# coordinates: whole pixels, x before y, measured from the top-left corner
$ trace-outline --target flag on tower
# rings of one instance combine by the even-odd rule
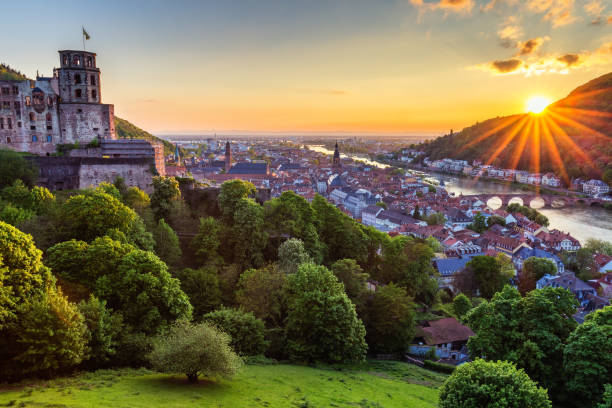
[[[86,40],[90,40],[90,36],[86,30],[85,29],[83,25],[82,28],[82,33],[85,39]]]

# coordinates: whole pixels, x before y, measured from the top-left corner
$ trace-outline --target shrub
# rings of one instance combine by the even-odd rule
[[[551,408],[551,403],[548,398],[546,390],[540,387],[522,370],[517,369],[512,363],[504,361],[493,362],[477,359],[476,361],[459,366],[450,377],[446,380],[441,389],[439,403],[440,408],[522,408],[526,407],[535,408]]]
[[[106,302],[91,295],[87,301],[81,301],[78,305],[79,311],[83,316],[89,332],[87,365],[91,367],[99,367],[109,362],[116,353],[118,344],[118,338],[123,328],[122,318],[120,314],[113,313],[106,308]]]
[[[146,356],[154,368],[161,372],[174,374],[179,373],[185,373],[190,382],[196,382],[200,374],[209,377],[230,377],[236,374],[242,365],[242,359],[232,351],[230,344],[230,336],[221,332],[207,323],[194,324],[184,321],[178,321],[170,327],[168,334],[156,337],[153,342],[153,350]]]
[[[448,374],[452,374],[455,371],[456,367],[452,365],[444,364],[429,360],[424,360],[424,368],[430,369],[430,370]]]
[[[177,277],[180,281],[181,288],[187,295],[193,307],[193,315],[196,320],[200,320],[203,315],[217,309],[221,304],[221,292],[218,275],[215,269],[211,267],[206,267],[195,270],[187,268],[177,273]]]
[[[248,356],[261,354],[265,352],[268,343],[265,339],[263,321],[257,318],[251,313],[233,309],[224,308],[207,314],[203,316],[203,320],[223,331],[231,336],[231,345],[235,352],[242,356]]]

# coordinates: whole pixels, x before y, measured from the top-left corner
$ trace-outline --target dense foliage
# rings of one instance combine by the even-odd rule
[[[459,366],[443,385],[440,394],[439,407],[444,408],[522,408],[526,407],[535,408],[550,408],[551,404],[549,400],[545,389],[537,386],[524,371],[518,369],[511,363],[503,361],[493,362],[478,359],[473,362]]]
[[[231,339],[230,345],[236,353],[242,356],[251,356],[265,353],[267,345],[264,335],[264,326],[263,321],[255,317],[252,313],[234,309],[225,308],[208,313],[203,316],[203,321],[207,322],[214,326],[221,331],[230,335]]]

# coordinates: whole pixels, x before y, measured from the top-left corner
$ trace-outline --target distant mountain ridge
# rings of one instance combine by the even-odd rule
[[[608,73],[576,88],[566,97],[552,104],[540,115],[522,114],[493,118],[466,128],[460,132],[443,136],[421,144],[417,147],[422,150],[432,159],[452,158],[470,161],[477,160],[502,168],[513,168],[521,170],[545,172],[551,171],[568,180],[575,177],[598,178],[607,170],[612,168],[612,73]]]

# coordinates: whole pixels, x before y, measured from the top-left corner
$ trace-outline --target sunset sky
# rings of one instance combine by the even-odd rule
[[[41,75],[50,75],[59,62],[57,49],[82,49],[81,24],[92,35],[86,49],[98,52],[98,64],[102,72],[102,101],[115,104],[115,113],[154,133],[233,133],[282,132],[313,133],[440,134],[452,128],[456,130],[491,117],[524,112],[526,101],[535,94],[558,100],[580,84],[612,70],[612,3],[608,0],[418,0],[377,1],[367,0],[239,1],[82,1],[68,2],[3,2],[0,60],[34,78],[38,69]]]

